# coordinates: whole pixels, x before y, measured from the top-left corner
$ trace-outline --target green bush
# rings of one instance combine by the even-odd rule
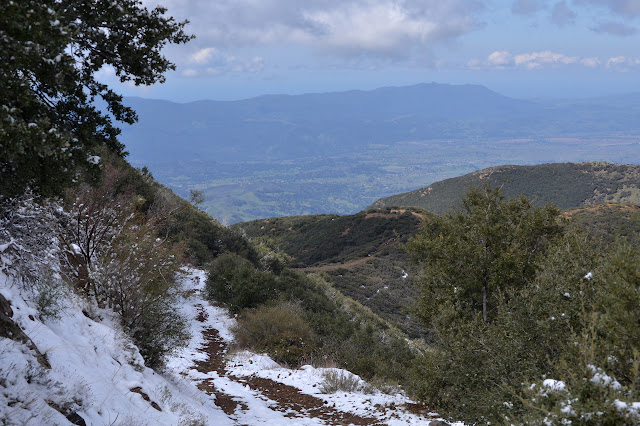
[[[272,273],[257,270],[252,262],[232,253],[225,253],[214,260],[209,268],[206,283],[207,297],[225,303],[232,314],[236,314],[246,308],[255,308],[277,296],[276,278]]]
[[[248,310],[244,312],[233,329],[236,340],[236,345],[240,348],[249,348],[259,352],[266,352],[277,362],[292,366],[297,366],[309,361],[312,357],[316,348],[315,343],[315,335],[310,327],[301,316],[301,308],[291,303],[283,303],[273,306],[263,305],[254,310]]]
[[[429,278],[438,277],[441,282],[425,281],[426,290],[439,297],[437,305],[424,303],[419,307],[435,309],[423,316],[433,328],[436,345],[414,366],[415,391],[427,404],[449,418],[474,423],[557,424],[639,424],[638,403],[640,399],[640,307],[640,249],[624,245],[607,255],[587,235],[574,230],[554,239],[542,249],[525,240],[514,245],[512,238],[497,240],[508,257],[507,262],[496,262],[497,266],[514,265],[512,250],[534,247],[537,253],[527,266],[519,285],[513,285],[512,274],[499,273],[488,296],[487,317],[478,303],[475,308],[459,298],[473,296],[464,292],[459,281],[450,281],[458,272],[445,265],[430,263]],[[425,249],[446,243],[451,234],[441,238],[434,232],[436,243],[422,239],[415,242],[413,248]],[[422,259],[441,255],[446,245],[434,253],[421,253]],[[512,215],[505,215],[505,228],[517,223]],[[460,256],[466,253],[460,246],[456,251]],[[474,260],[467,255],[462,261]],[[530,238],[540,238],[535,232]]]

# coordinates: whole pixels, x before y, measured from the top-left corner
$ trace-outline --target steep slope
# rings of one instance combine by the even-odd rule
[[[444,180],[414,191],[380,199],[373,204],[371,208],[410,207],[418,207],[437,214],[441,214],[459,205],[461,197],[470,186],[481,185],[485,183],[491,186],[501,186],[504,194],[508,197],[515,197],[522,194],[533,200],[535,205],[542,206],[550,202],[562,209],[607,202],[634,204],[640,204],[640,166],[593,162],[594,163],[555,163],[526,166],[507,165],[489,168],[458,177]]]
[[[244,351],[230,355],[226,350],[234,337],[229,328],[236,322],[222,308],[211,306],[200,296],[205,277],[202,271],[190,270],[183,283],[184,296],[180,308],[190,322],[191,337],[188,346],[170,358],[164,371],[159,373],[146,367],[137,349],[122,333],[107,311],[91,312],[103,319],[91,320],[84,311],[96,308],[78,298],[69,295],[59,302],[59,316],[45,318],[38,310],[32,292],[23,288],[9,277],[0,272],[0,422],[9,425],[35,424],[39,425],[104,424],[127,426],[136,424],[177,425],[193,424],[204,425],[264,424],[299,425],[359,424],[421,425],[439,417],[399,392],[385,394],[368,385],[358,377],[346,371],[333,368],[315,368],[309,365],[296,370],[281,367],[266,356]],[[322,390],[328,374],[337,374],[354,382],[354,391],[332,392]],[[6,333],[11,322],[14,333]]]
[[[377,211],[361,212],[354,215],[315,215],[266,219],[236,224],[232,228],[240,230],[254,241],[280,250],[290,257],[290,266],[309,272],[324,272],[337,289],[366,306],[383,318],[397,325],[412,337],[424,337],[424,332],[409,311],[415,302],[419,290],[414,284],[415,266],[411,264],[402,246],[418,229],[425,214],[419,211],[383,209]]]

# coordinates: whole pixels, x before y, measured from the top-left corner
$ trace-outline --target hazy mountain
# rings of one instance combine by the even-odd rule
[[[472,85],[456,86],[436,84],[421,84],[415,86],[396,88],[383,88],[371,91],[354,91],[293,96],[271,95],[238,101],[200,101],[181,104],[166,101],[127,97],[126,103],[137,111],[140,119],[137,124],[123,130],[122,139],[131,153],[132,160],[146,161],[187,160],[195,157],[215,159],[222,162],[273,159],[284,159],[346,152],[371,144],[381,144],[407,140],[465,135],[471,127],[475,133],[502,135],[500,128],[506,117],[526,117],[540,110],[539,104],[504,97],[481,86]]]
[[[509,98],[477,85],[447,85],[431,83],[405,87],[390,87],[374,90],[289,96],[272,95],[237,101],[201,101],[182,104],[158,100],[127,98],[125,102],[138,112],[140,119],[136,125],[123,129],[122,140],[131,154],[129,159],[133,165],[148,167],[157,179],[185,197],[193,186],[204,190],[206,200],[204,210],[221,220],[231,223],[270,216],[322,213],[354,214],[381,197],[411,190],[440,180],[498,164],[532,164],[556,161],[594,161],[626,162],[640,156],[640,93],[580,100],[528,101]]]

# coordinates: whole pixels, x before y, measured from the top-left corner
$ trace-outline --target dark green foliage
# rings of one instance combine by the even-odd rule
[[[543,209],[535,208],[524,196],[507,202],[498,188],[491,189],[486,185],[480,188],[470,189],[463,201],[462,210],[425,221],[422,231],[410,240],[407,246],[413,258],[423,266],[425,274],[422,284],[423,294],[419,303],[419,311],[426,324],[446,323],[464,318],[468,320],[481,317],[485,323],[493,319],[498,299],[506,289],[522,288],[534,277],[536,264],[556,237],[563,233],[563,227],[557,222],[560,211],[550,206]]]
[[[550,203],[562,209],[574,208],[586,204],[609,202],[626,202],[640,205],[640,166],[603,163],[552,163],[532,166],[502,166],[489,168],[458,177],[437,182],[428,187],[379,200],[371,207],[386,208],[397,206],[409,206],[422,208],[433,213],[442,214],[460,206],[460,198],[470,186],[474,187],[483,185],[501,186],[504,195],[508,198],[514,198],[523,195],[531,199],[535,207],[541,207]]]
[[[597,259],[592,255],[592,273],[587,277],[578,277],[577,271],[571,269],[571,263],[553,261],[552,268],[544,268],[551,273],[540,279],[547,285],[533,288],[526,296],[533,313],[540,313],[538,322],[549,342],[554,338],[555,356],[551,360],[547,376],[563,383],[559,388],[552,389],[539,371],[533,385],[524,390],[524,414],[521,419],[531,424],[570,422],[584,424],[638,424],[640,417],[638,410],[632,408],[631,403],[640,400],[640,329],[638,325],[638,299],[640,292],[639,250],[623,244],[610,254]],[[541,298],[550,298],[564,298],[546,306],[540,304]],[[573,260],[584,260],[584,250],[574,251]],[[568,268],[568,274],[562,271],[560,264]]]
[[[398,239],[402,240],[415,232],[421,218],[410,211],[399,211],[381,210],[379,211],[361,212],[354,215],[344,216],[330,215],[303,216],[284,218],[273,218],[237,224],[234,228],[242,229],[250,237],[258,239],[263,238],[272,240],[276,246],[294,258],[289,266],[303,267],[348,261],[357,258],[365,257],[378,251],[382,245],[394,242]]]
[[[442,257],[454,241],[458,256],[467,258],[471,241],[450,236],[458,229],[450,223],[457,216],[448,215],[425,226],[425,232],[416,237],[408,246],[426,263],[424,290],[437,299],[436,303],[423,299],[419,306],[434,331],[435,345],[414,366],[415,392],[426,402],[447,417],[472,423],[561,424],[568,421],[583,424],[636,424],[640,419],[629,403],[640,399],[640,332],[638,326],[638,297],[640,293],[639,250],[625,245],[609,254],[598,248],[591,237],[575,229],[562,235],[562,227],[538,228],[538,232],[526,233],[527,223],[539,225],[546,221],[515,219],[550,211],[539,209],[529,210],[531,215],[517,215],[518,209],[506,209],[507,214],[498,221],[510,234],[509,239],[501,239],[500,250],[509,258],[506,263],[499,258],[489,258],[493,267],[517,267],[518,274],[498,272],[494,281],[486,322],[479,313],[478,290],[460,297],[461,285],[468,283],[456,270],[436,261],[426,250],[436,250]],[[516,260],[521,254],[512,249],[538,252],[528,260],[530,267],[522,270]],[[497,200],[492,210],[498,212],[506,205],[524,205],[524,201]],[[480,263],[472,260],[457,266],[473,277],[472,266]],[[550,231],[548,242],[541,246],[533,242]],[[475,189],[465,201],[465,206],[474,199]],[[463,227],[469,235],[474,235],[474,227]],[[526,241],[512,238],[522,232]],[[483,221],[492,224],[491,215]],[[548,217],[557,217],[557,212]]]
[[[423,277],[420,283],[422,294],[417,306],[418,314],[433,333],[434,345],[416,365],[414,372],[415,390],[419,397],[445,415],[471,422],[497,422],[507,409],[503,402],[513,399],[506,388],[519,385],[535,368],[540,352],[531,346],[536,336],[528,332],[533,324],[531,317],[513,308],[521,301],[516,296],[531,284],[536,276],[538,262],[542,260],[552,244],[562,236],[564,229],[559,222],[559,211],[553,207],[535,208],[525,197],[507,201],[497,188],[485,187],[470,189],[464,201],[462,210],[425,221],[422,231],[406,244],[412,256],[423,266]]]
[[[584,230],[594,237],[595,241],[599,243],[604,247],[614,244],[617,240],[622,239],[636,246],[640,244],[640,206],[620,204],[598,204],[568,211],[565,216],[570,217],[574,225]]]
[[[203,265],[223,253],[234,253],[254,263],[258,263],[258,255],[253,245],[245,238],[232,229],[224,227],[205,213],[192,206],[188,206],[180,212],[168,223],[164,227],[168,236],[174,241],[186,241],[188,245],[187,254],[196,265]]]
[[[277,297],[276,286],[276,277],[270,273],[258,270],[250,261],[232,253],[227,253],[216,258],[208,269],[208,275],[206,285],[208,297],[224,303],[228,306],[230,312],[235,314],[246,308],[255,308],[264,303]]]
[[[134,0],[88,2],[71,0],[3,1],[0,17],[0,84],[0,168],[3,178],[0,182],[0,196],[20,195],[29,185],[41,195],[59,194],[78,172],[96,170],[101,149],[105,147],[120,156],[124,155],[123,145],[116,139],[120,131],[113,124],[112,119],[126,123],[135,123],[136,113],[123,105],[121,97],[96,79],[96,73],[105,66],[112,66],[121,81],[147,85],[164,80],[163,72],[175,67],[159,53],[165,43],[183,43],[191,39],[181,31],[184,25],[164,16],[165,8],[149,10]],[[96,106],[96,100],[105,103],[109,114],[102,113]]]

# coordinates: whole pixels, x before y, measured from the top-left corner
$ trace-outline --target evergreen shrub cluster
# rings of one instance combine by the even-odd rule
[[[239,315],[239,324],[237,329],[239,345],[271,354],[285,364],[296,365],[309,362],[319,364],[331,361],[367,379],[376,377],[387,381],[406,382],[411,363],[420,351],[411,347],[405,335],[391,327],[368,309],[341,294],[317,274],[308,275],[285,268],[278,275],[234,254],[223,254],[214,260],[209,268],[206,285],[208,298],[225,304],[231,313]]]
[[[559,424],[636,424],[640,423],[639,406],[640,328],[637,321],[640,316],[640,250],[627,245],[604,250],[587,235],[564,225],[556,209],[534,207],[525,199],[506,201],[499,191],[485,186],[468,191],[461,210],[428,221],[421,232],[408,245],[409,251],[423,267],[422,294],[418,307],[425,326],[430,327],[435,338],[433,348],[414,364],[414,391],[431,407],[447,417],[472,423]]]

